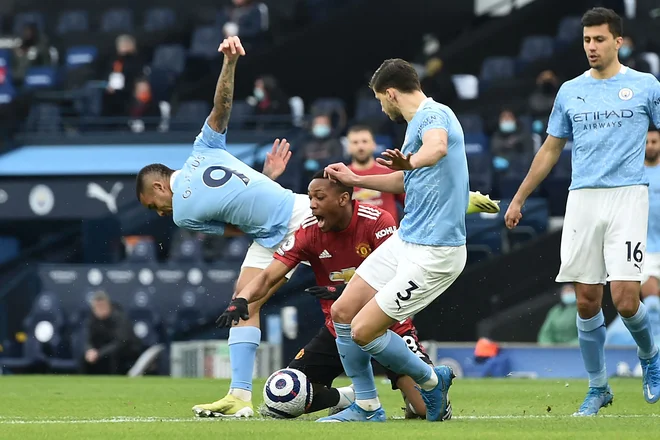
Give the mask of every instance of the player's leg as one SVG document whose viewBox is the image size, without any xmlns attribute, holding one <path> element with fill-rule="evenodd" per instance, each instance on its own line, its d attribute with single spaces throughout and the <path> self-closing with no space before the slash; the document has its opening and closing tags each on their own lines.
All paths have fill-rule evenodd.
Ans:
<svg viewBox="0 0 660 440">
<path fill-rule="evenodd" d="M 628 329 L 636 342 L 643 373 L 643 392 L 647 402 L 654 403 L 660 400 L 660 357 L 658 348 L 654 340 L 647 308 L 640 300 L 641 285 L 646 241 L 648 206 L 648 188 L 644 186 L 633 186 L 612 190 L 612 210 L 604 248 L 608 279 L 611 283 L 612 300 L 624 324 Z"/>
<path fill-rule="evenodd" d="M 252 397 L 252 380 L 257 350 L 260 344 L 261 336 L 259 313 L 261 307 L 286 281 L 282 281 L 272 288 L 262 300 L 249 305 L 249 319 L 245 321 L 241 320 L 238 325 L 232 327 L 229 332 L 228 344 L 232 374 L 229 392 L 223 399 L 207 404 L 194 405 L 193 412 L 199 417 L 251 417 L 254 413 L 251 401 Z M 253 279 L 272 261 L 272 252 L 253 242 L 248 250 L 236 284 L 236 291 L 240 292 Z M 286 275 L 288 279 L 293 271 Z"/>
<path fill-rule="evenodd" d="M 371 356 L 359 347 L 352 338 L 351 331 L 351 323 L 362 307 L 370 301 L 376 295 L 376 288 L 383 286 L 395 275 L 398 260 L 394 244 L 399 241 L 398 236 L 395 234 L 372 253 L 360 266 L 340 297 L 332 306 L 332 315 L 335 329 L 337 336 L 336 343 L 346 375 L 350 378 L 354 386 L 356 402 L 360 400 L 360 405 L 355 404 L 343 411 L 330 417 L 319 419 L 320 422 L 351 421 L 385 421 L 385 414 L 379 402 L 371 362 Z"/>
<path fill-rule="evenodd" d="M 446 397 L 454 375 L 450 368 L 443 366 L 433 368 L 409 350 L 402 337 L 387 329 L 395 322 L 416 314 L 425 308 L 446 290 L 459 276 L 466 264 L 467 254 L 465 246 L 455 247 L 442 247 L 420 246 L 404 242 L 398 249 L 401 257 L 396 276 L 376 294 L 375 298 L 361 310 L 352 322 L 353 339 L 366 351 L 370 353 L 381 365 L 398 373 L 410 376 L 420 387 L 427 409 L 427 421 L 440 421 L 448 403 Z"/>
<path fill-rule="evenodd" d="M 311 404 L 304 413 L 311 413 L 330 408 L 344 409 L 352 404 L 354 400 L 354 391 L 352 387 L 331 388 L 333 381 L 344 372 L 335 341 L 335 339 L 325 325 L 296 356 L 289 364 L 288 368 L 296 369 L 303 372 L 313 387 L 313 394 Z"/>
<path fill-rule="evenodd" d="M 660 253 L 647 253 L 644 258 L 643 280 L 641 289 L 643 301 L 646 306 L 653 333 L 657 344 L 660 334 Z"/>
</svg>

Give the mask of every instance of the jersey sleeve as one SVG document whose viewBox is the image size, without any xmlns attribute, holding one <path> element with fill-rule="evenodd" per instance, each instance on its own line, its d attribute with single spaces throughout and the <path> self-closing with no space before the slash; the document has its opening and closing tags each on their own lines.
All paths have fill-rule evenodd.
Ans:
<svg viewBox="0 0 660 440">
<path fill-rule="evenodd" d="M 307 249 L 310 245 L 306 232 L 303 228 L 299 228 L 294 235 L 290 237 L 287 241 L 285 241 L 275 253 L 274 258 L 282 262 L 290 268 L 296 267 L 300 262 L 308 260 Z"/>
<path fill-rule="evenodd" d="M 562 93 L 562 88 L 560 88 L 555 99 L 553 107 L 549 118 L 547 130 L 548 134 L 557 138 L 569 138 L 572 133 L 572 128 L 569 117 L 564 108 L 564 93 Z"/>
<path fill-rule="evenodd" d="M 656 128 L 660 129 L 660 81 L 654 79 L 649 89 L 649 96 L 648 100 L 649 112 L 649 116 L 653 124 Z"/>
<path fill-rule="evenodd" d="M 391 214 L 387 211 L 381 210 L 381 214 L 375 222 L 371 234 L 372 248 L 375 250 L 392 235 L 393 235 L 397 228 L 396 222 Z"/>
<path fill-rule="evenodd" d="M 435 110 L 431 111 L 425 112 L 419 124 L 418 133 L 419 138 L 423 139 L 425 133 L 432 129 L 443 129 L 448 133 L 449 131 L 450 121 L 448 116 L 445 112 Z"/>
<path fill-rule="evenodd" d="M 208 117 L 205 121 L 200 133 L 195 140 L 194 145 L 195 147 L 210 148 L 215 148 L 226 149 L 226 137 L 227 129 L 222 133 L 217 132 L 211 128 L 208 122 Z"/>
<path fill-rule="evenodd" d="M 195 220 L 187 219 L 177 220 L 176 219 L 175 224 L 181 228 L 194 231 L 201 232 L 208 234 L 218 235 L 220 236 L 224 235 L 226 223 L 219 221 L 210 221 L 200 222 Z"/>
</svg>

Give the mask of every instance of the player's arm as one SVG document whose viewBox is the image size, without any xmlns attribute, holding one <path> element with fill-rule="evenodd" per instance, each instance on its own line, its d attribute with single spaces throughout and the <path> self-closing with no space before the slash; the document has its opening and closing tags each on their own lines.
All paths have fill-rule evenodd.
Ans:
<svg viewBox="0 0 660 440">
<path fill-rule="evenodd" d="M 649 109 L 649 115 L 653 125 L 658 129 L 660 129 L 660 81 L 652 79 L 652 83 L 649 89 L 649 99 L 648 103 Z"/>
<path fill-rule="evenodd" d="M 536 155 L 528 173 L 517 192 L 512 201 L 523 205 L 527 199 L 546 177 L 557 162 L 567 141 L 567 138 L 559 138 L 549 135 Z"/>
<path fill-rule="evenodd" d="M 223 134 L 227 127 L 232 106 L 234 89 L 235 73 L 236 66 L 239 56 L 246 54 L 238 37 L 231 37 L 224 40 L 218 50 L 224 54 L 222 70 L 217 82 L 213 103 L 213 108 L 209 116 L 208 121 L 209 126 L 215 131 Z"/>
<path fill-rule="evenodd" d="M 413 154 L 410 159 L 410 163 L 413 169 L 425 167 L 430 167 L 436 164 L 447 155 L 448 135 L 445 128 L 433 128 L 425 131 L 422 138 L 422 145 L 417 153 Z"/>
<path fill-rule="evenodd" d="M 266 296 L 272 287 L 279 283 L 291 269 L 287 264 L 274 258 L 270 265 L 257 276 L 242 290 L 235 295 L 235 298 L 243 298 L 247 300 L 248 304 L 256 302 L 260 300 Z"/>
</svg>

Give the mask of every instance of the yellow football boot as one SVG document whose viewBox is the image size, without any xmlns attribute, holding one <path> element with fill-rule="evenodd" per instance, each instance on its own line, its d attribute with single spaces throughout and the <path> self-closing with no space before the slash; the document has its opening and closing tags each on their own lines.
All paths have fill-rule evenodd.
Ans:
<svg viewBox="0 0 660 440">
<path fill-rule="evenodd" d="M 491 197 L 487 195 L 483 195 L 478 191 L 474 192 L 470 191 L 469 196 L 469 203 L 468 205 L 467 214 L 480 213 L 478 212 L 492 213 L 492 214 L 500 212 L 499 201 L 494 201 L 489 198 Z"/>
<path fill-rule="evenodd" d="M 248 418 L 254 415 L 253 407 L 251 401 L 243 401 L 232 395 L 228 394 L 223 398 L 212 403 L 206 404 L 195 405 L 192 409 L 195 415 L 202 418 L 219 417 L 232 417 L 239 418 L 244 417 Z"/>
</svg>

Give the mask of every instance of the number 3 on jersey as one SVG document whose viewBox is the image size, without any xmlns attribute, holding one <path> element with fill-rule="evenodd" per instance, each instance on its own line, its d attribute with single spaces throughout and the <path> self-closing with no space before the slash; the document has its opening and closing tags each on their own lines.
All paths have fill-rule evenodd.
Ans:
<svg viewBox="0 0 660 440">
<path fill-rule="evenodd" d="M 203 181 L 205 185 L 211 188 L 216 188 L 221 187 L 228 183 L 232 176 L 236 176 L 247 186 L 250 180 L 248 177 L 243 174 L 236 171 L 223 166 L 211 166 L 204 171 L 203 177 Z M 224 175 L 218 179 L 214 178 L 212 174 L 216 171 L 223 171 Z"/>
</svg>

